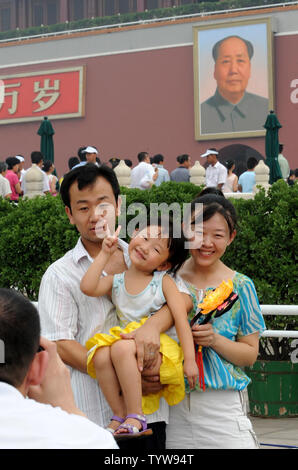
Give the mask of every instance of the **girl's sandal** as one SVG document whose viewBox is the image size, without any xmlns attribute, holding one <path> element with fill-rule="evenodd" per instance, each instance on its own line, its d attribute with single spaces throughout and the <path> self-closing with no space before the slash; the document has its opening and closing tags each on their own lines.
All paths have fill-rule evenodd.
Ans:
<svg viewBox="0 0 298 470">
<path fill-rule="evenodd" d="M 127 439 L 149 436 L 153 434 L 152 429 L 148 429 L 147 427 L 147 423 L 146 419 L 144 415 L 134 414 L 128 414 L 125 419 L 132 418 L 138 420 L 141 424 L 142 427 L 140 431 L 136 426 L 134 426 L 128 423 L 122 424 L 117 428 L 120 429 L 125 429 L 129 432 L 120 433 L 116 434 L 114 433 L 113 435 L 116 441 Z"/>
<path fill-rule="evenodd" d="M 120 426 L 123 422 L 124 424 L 125 419 L 115 415 L 111 417 L 110 421 L 116 421 L 120 423 Z M 112 428 L 110 428 L 112 427 L 107 427 L 106 430 L 113 434 L 117 430 Z"/>
</svg>

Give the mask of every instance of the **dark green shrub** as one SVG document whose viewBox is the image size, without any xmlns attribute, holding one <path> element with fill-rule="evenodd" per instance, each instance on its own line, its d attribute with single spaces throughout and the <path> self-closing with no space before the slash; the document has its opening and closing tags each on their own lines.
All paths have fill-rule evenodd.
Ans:
<svg viewBox="0 0 298 470">
<path fill-rule="evenodd" d="M 78 237 L 76 229 L 70 225 L 60 198 L 49 196 L 43 197 L 37 197 L 31 200 L 22 201 L 16 206 L 10 206 L 10 210 L 5 213 L 0 213 L 0 267 L 1 287 L 15 288 L 22 292 L 32 300 L 37 300 L 41 277 L 49 265 L 73 247 Z"/>
<path fill-rule="evenodd" d="M 253 200 L 233 200 L 237 209 L 239 220 L 238 234 L 224 256 L 224 260 L 230 267 L 247 275 L 252 278 L 255 284 L 260 302 L 260 304 L 298 305 L 297 288 L 298 271 L 297 267 L 298 225 L 297 219 L 298 207 L 298 184 L 290 188 L 282 179 L 271 186 L 266 197 L 264 191 L 259 192 Z M 291 340 L 287 338 L 262 338 L 260 342 L 260 359 L 267 360 L 274 358 L 276 360 L 289 360 L 289 355 L 291 351 Z M 267 329 L 280 330 L 292 330 L 297 329 L 297 316 L 266 316 L 265 320 Z"/>
</svg>

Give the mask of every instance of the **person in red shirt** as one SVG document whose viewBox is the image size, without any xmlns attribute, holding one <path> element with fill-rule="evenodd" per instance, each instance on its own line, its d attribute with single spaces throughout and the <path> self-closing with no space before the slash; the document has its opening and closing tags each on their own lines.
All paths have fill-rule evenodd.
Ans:
<svg viewBox="0 0 298 470">
<path fill-rule="evenodd" d="M 7 166 L 8 164 L 8 169 L 6 174 L 6 178 L 7 178 L 10 184 L 11 190 L 12 191 L 11 198 L 12 201 L 18 202 L 20 194 L 22 193 L 20 182 L 18 177 L 19 161 L 16 157 L 8 157 L 6 160 Z"/>
</svg>

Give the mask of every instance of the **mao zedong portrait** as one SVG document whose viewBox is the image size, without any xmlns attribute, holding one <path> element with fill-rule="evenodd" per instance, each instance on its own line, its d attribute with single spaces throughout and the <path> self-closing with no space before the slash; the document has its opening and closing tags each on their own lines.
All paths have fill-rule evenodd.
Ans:
<svg viewBox="0 0 298 470">
<path fill-rule="evenodd" d="M 239 132 L 262 130 L 268 113 L 268 99 L 263 97 L 246 91 L 247 86 L 251 75 L 251 62 L 254 52 L 253 46 L 251 42 L 238 36 L 229 36 L 215 43 L 212 52 L 214 63 L 214 77 L 217 83 L 217 88 L 214 95 L 201 104 L 201 134 L 212 133 Z"/>
</svg>

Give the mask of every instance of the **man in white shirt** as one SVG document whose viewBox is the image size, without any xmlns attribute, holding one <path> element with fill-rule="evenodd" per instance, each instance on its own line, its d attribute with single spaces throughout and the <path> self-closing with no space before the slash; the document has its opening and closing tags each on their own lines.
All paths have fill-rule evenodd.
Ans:
<svg viewBox="0 0 298 470">
<path fill-rule="evenodd" d="M 109 226 L 112 234 L 114 230 L 113 223 L 121 205 L 119 183 L 113 170 L 105 165 L 86 164 L 66 174 L 61 185 L 60 192 L 70 223 L 75 225 L 80 234 L 77 245 L 49 267 L 42 278 L 39 294 L 38 307 L 41 319 L 42 334 L 48 339 L 56 342 L 59 355 L 65 363 L 71 367 L 71 381 L 77 406 L 93 421 L 102 426 L 107 426 L 112 415 L 111 411 L 96 381 L 87 374 L 87 350 L 85 346 L 86 341 L 97 331 L 108 333 L 109 329 L 119 323 L 114 306 L 108 297 L 88 297 L 80 291 L 80 281 L 94 259 L 101 249 L 102 240 L 99 231 L 102 214 L 109 212 L 111 222 Z M 165 306 L 136 331 L 135 336 L 139 367 L 143 367 L 143 358 L 149 367 L 159 349 L 159 341 L 160 333 L 167 330 L 171 325 L 171 316 L 166 315 L 170 310 Z M 111 257 L 104 271 L 108 274 L 122 273 L 127 268 L 129 261 L 127 244 L 121 240 L 118 249 Z M 157 432 L 153 429 L 161 423 L 165 425 L 168 420 L 168 404 L 162 399 L 159 410 L 147 417 L 147 421 L 154 431 L 152 439 L 156 439 Z M 157 448 L 158 442 L 154 441 L 151 448 Z M 150 389 L 147 393 L 153 393 L 157 390 Z M 141 439 L 145 443 L 152 438 Z M 161 384 L 155 384 L 158 391 Z M 99 210 L 100 205 L 103 210 Z"/>
<path fill-rule="evenodd" d="M 279 148 L 278 161 L 283 179 L 284 179 L 286 182 L 290 174 L 290 168 L 289 164 L 287 160 L 284 156 L 282 152 L 283 152 L 284 145 L 283 144 L 279 144 Z"/>
<path fill-rule="evenodd" d="M 14 290 L 0 288 L 0 332 L 1 336 L 0 353 L 0 449 L 119 449 L 112 435 L 107 431 L 90 421 L 75 404 L 70 383 L 69 371 L 58 356 L 55 344 L 40 337 L 40 321 L 38 313 L 33 304 L 21 294 Z"/>
<path fill-rule="evenodd" d="M 162 184 L 161 183 L 170 181 L 170 177 L 168 172 L 169 171 L 164 168 L 164 159 L 163 155 L 159 154 L 158 154 L 153 157 L 153 166 L 158 168 L 158 176 L 155 181 L 155 186 L 159 186 Z"/>
<path fill-rule="evenodd" d="M 218 153 L 215 148 L 208 149 L 204 154 L 200 155 L 203 158 L 207 157 L 207 162 L 209 165 L 206 170 L 206 187 L 214 187 L 221 190 L 225 183 L 227 178 L 227 171 L 226 167 L 219 162 L 217 158 Z"/>
<path fill-rule="evenodd" d="M 31 154 L 31 159 L 32 165 L 29 169 L 25 171 L 21 178 L 21 189 L 22 187 L 24 197 L 31 198 L 35 196 L 42 196 L 50 192 L 49 179 L 46 173 L 41 169 L 43 165 L 43 154 L 38 151 L 33 151 Z"/>
<path fill-rule="evenodd" d="M 0 162 L 0 196 L 2 196 L 2 197 L 10 200 L 10 197 L 12 193 L 9 181 L 7 180 L 5 176 L 7 171 L 8 165 L 4 162 Z"/>
<path fill-rule="evenodd" d="M 130 188 L 137 188 L 143 190 L 151 188 L 158 176 L 158 168 L 154 168 L 150 163 L 150 158 L 148 152 L 139 152 L 138 157 L 139 164 L 131 170 L 131 183 Z"/>
<path fill-rule="evenodd" d="M 97 160 L 98 158 L 98 151 L 96 147 L 94 146 L 87 146 L 86 148 L 81 151 L 81 153 L 85 155 L 86 161 L 88 163 L 93 163 L 97 165 L 98 166 L 99 164 Z"/>
</svg>

